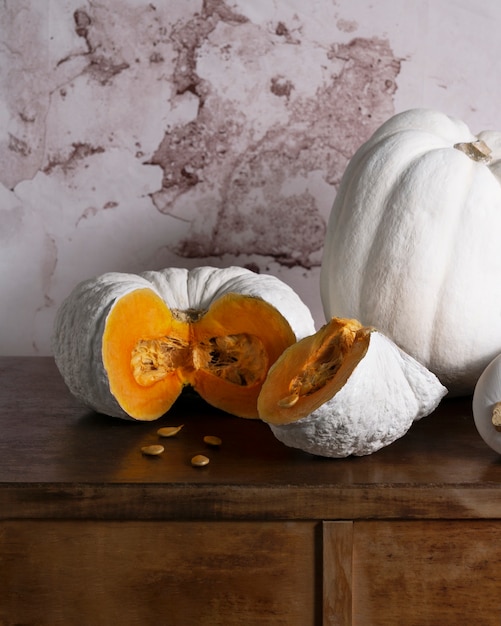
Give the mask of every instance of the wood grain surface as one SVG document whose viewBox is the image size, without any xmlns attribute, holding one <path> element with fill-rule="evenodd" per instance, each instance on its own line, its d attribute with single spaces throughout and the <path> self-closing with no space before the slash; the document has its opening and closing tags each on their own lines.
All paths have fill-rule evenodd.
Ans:
<svg viewBox="0 0 501 626">
<path fill-rule="evenodd" d="M 403 438 L 371 456 L 338 460 L 317 458 L 279 443 L 264 423 L 225 415 L 188 393 L 162 419 L 148 423 L 121 420 L 94 413 L 70 396 L 51 358 L 2 357 L 0 365 L 0 623 L 51 626 L 157 625 L 188 626 L 278 625 L 297 626 L 425 626 L 440 624 L 492 626 L 501 624 L 500 578 L 501 552 L 501 461 L 476 432 L 471 413 L 471 397 L 445 400 L 434 414 L 416 423 Z M 185 425 L 175 438 L 158 439 L 158 427 Z M 141 454 L 142 445 L 163 444 L 166 451 L 156 458 Z M 195 469 L 189 460 L 198 453 L 209 456 L 209 465 Z M 203 442 L 206 435 L 221 437 L 222 445 L 214 448 Z"/>
<path fill-rule="evenodd" d="M 353 573 L 352 568 L 353 538 L 353 522 L 347 521 L 323 522 L 323 550 L 323 626 L 352 626 L 352 607 L 353 603 L 352 584 Z"/>
<path fill-rule="evenodd" d="M 500 497 L 501 465 L 499 456 L 484 444 L 473 425 L 469 398 L 445 400 L 434 414 L 416 423 L 402 439 L 368 457 L 324 460 L 290 448 L 277 441 L 265 423 L 229 416 L 188 395 L 182 398 L 168 414 L 154 422 L 144 423 L 111 418 L 90 411 L 71 397 L 50 357 L 4 357 L 0 359 L 0 518 L 50 518 L 249 519 L 484 518 L 501 518 Z M 149 459 L 140 453 L 143 445 L 160 442 L 156 432 L 159 427 L 184 423 L 184 427 L 177 437 L 160 441 L 166 448 L 162 456 Z M 196 452 L 209 455 L 211 463 L 205 468 L 193 468 L 189 461 Z M 220 436 L 224 444 L 218 449 L 209 449 L 203 441 L 205 435 Z"/>
<path fill-rule="evenodd" d="M 319 581 L 316 580 L 313 524 L 304 522 L 290 523 L 270 522 L 259 525 L 246 522 L 165 522 L 152 521 L 106 522 L 25 520 L 18 522 L 0 522 L 0 579 L 2 586 L 0 601 L 0 623 L 45 626 L 141 626 L 225 626 L 230 625 L 309 626 L 314 624 Z"/>
<path fill-rule="evenodd" d="M 404 521 L 400 522 L 359 522 L 355 524 L 353 543 L 353 625 L 358 626 L 428 626 L 432 625 L 477 626 L 499 626 L 501 622 L 501 524 L 487 521 Z"/>
</svg>

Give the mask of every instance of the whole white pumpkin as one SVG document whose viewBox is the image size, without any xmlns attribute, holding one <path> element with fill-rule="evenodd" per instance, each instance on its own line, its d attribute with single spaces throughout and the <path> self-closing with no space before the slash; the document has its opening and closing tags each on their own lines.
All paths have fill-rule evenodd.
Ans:
<svg viewBox="0 0 501 626">
<path fill-rule="evenodd" d="M 382 125 L 351 159 L 344 174 L 330 215 L 325 242 L 320 281 L 322 301 L 327 320 L 334 316 L 358 318 L 364 325 L 373 325 L 435 374 L 454 396 L 471 393 L 483 369 L 501 349 L 501 132 L 485 131 L 475 136 L 463 122 L 433 110 L 413 109 L 396 115 Z"/>
</svg>

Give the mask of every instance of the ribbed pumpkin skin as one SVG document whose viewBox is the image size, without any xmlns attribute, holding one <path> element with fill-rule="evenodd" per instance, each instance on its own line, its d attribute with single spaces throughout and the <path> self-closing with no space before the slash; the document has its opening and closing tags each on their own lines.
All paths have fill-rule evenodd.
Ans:
<svg viewBox="0 0 501 626">
<path fill-rule="evenodd" d="M 396 115 L 387 122 L 357 151 L 346 169 L 330 215 L 325 243 L 320 282 L 322 300 L 327 320 L 334 316 L 357 318 L 362 324 L 374 326 L 437 375 L 452 395 L 471 393 L 483 369 L 501 349 L 501 133 L 487 131 L 474 136 L 465 124 L 436 111 L 416 109 Z M 453 146 L 458 143 L 468 143 L 481 138 L 492 151 L 489 163 L 475 161 Z"/>
<path fill-rule="evenodd" d="M 308 308 L 295 292 L 286 284 L 274 276 L 266 274 L 258 274 L 242 267 L 213 268 L 207 265 L 189 270 L 185 268 L 167 268 L 160 271 L 149 271 L 139 274 L 155 287 L 170 309 L 186 310 L 190 309 L 205 310 L 216 300 L 229 293 L 243 294 L 261 298 L 276 308 L 288 321 L 298 340 L 314 332 L 314 321 Z"/>
<path fill-rule="evenodd" d="M 314 323 L 309 309 L 291 288 L 274 276 L 257 274 L 244 268 L 234 267 L 225 268 L 201 267 L 190 270 L 183 268 L 168 268 L 164 270 L 145 272 L 139 275 L 112 272 L 84 281 L 77 286 L 61 305 L 56 316 L 52 342 L 55 361 L 70 391 L 85 404 L 104 414 L 125 418 L 129 418 L 111 393 L 102 355 L 102 341 L 107 318 L 116 302 L 131 292 L 146 288 L 157 294 L 171 310 L 186 311 L 190 310 L 203 311 L 209 308 L 211 304 L 226 294 L 234 293 L 261 298 L 278 310 L 287 321 L 298 339 L 314 333 Z"/>
<path fill-rule="evenodd" d="M 110 272 L 98 277 L 81 282 L 64 301 L 58 311 L 54 325 L 52 344 L 55 362 L 68 388 L 75 397 L 98 412 L 108 415 L 126 418 L 128 417 L 110 392 L 108 381 L 102 358 L 102 339 L 107 317 L 114 303 L 120 298 L 136 289 L 151 288 L 151 283 L 138 275 Z"/>
</svg>

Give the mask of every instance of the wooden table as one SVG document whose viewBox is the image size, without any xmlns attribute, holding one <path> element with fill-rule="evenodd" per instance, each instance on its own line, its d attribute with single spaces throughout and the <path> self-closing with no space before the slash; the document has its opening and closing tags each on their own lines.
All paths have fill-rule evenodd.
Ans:
<svg viewBox="0 0 501 626">
<path fill-rule="evenodd" d="M 92 413 L 70 396 L 51 358 L 0 357 L 0 624 L 60 626 L 236 625 L 305 626 L 323 624 L 367 626 L 501 625 L 501 458 L 484 444 L 473 425 L 470 398 L 445 400 L 434 414 L 416 423 L 405 437 L 371 456 L 339 460 L 318 458 L 278 443 L 265 423 L 228 416 L 186 395 L 167 415 L 154 423 L 129 422 Z M 162 440 L 165 453 L 155 458 L 143 456 L 141 446 L 159 441 L 156 431 L 160 426 L 185 424 L 177 438 Z M 189 461 L 195 453 L 205 453 L 212 461 L 204 468 L 193 468 Z M 211 450 L 202 441 L 205 434 L 221 436 L 223 446 Z"/>
</svg>

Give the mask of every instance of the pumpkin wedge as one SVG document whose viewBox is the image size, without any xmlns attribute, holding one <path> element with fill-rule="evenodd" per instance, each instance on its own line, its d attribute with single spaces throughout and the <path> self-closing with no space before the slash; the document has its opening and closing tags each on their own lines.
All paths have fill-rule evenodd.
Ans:
<svg viewBox="0 0 501 626">
<path fill-rule="evenodd" d="M 333 318 L 316 333 L 287 348 L 270 369 L 258 399 L 258 409 L 261 419 L 268 423 L 275 436 L 286 445 L 320 456 L 333 457 L 359 456 L 370 454 L 403 436 L 414 422 L 432 412 L 447 392 L 436 376 L 399 348 L 388 338 L 373 328 L 363 326 L 355 319 Z"/>
<path fill-rule="evenodd" d="M 78 398 L 96 411 L 112 416 L 153 421 L 168 411 L 186 386 L 192 387 L 211 405 L 241 417 L 257 418 L 257 398 L 270 366 L 299 337 L 313 333 L 314 326 L 310 311 L 291 288 L 274 276 L 256 274 L 244 268 L 220 268 L 202 267 L 192 270 L 173 268 L 140 274 L 109 273 L 79 283 L 59 308 L 54 325 L 53 344 L 55 361 L 70 391 Z"/>
</svg>

